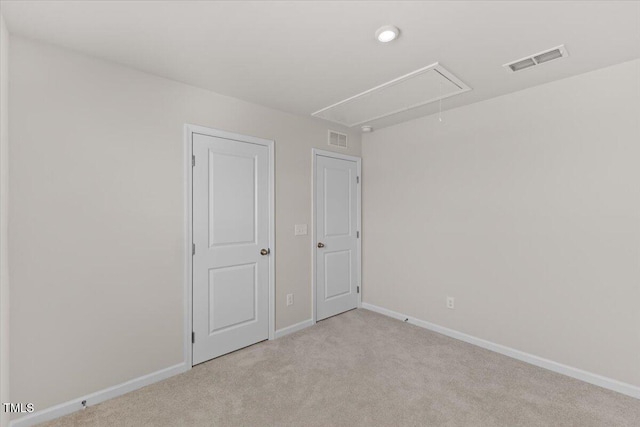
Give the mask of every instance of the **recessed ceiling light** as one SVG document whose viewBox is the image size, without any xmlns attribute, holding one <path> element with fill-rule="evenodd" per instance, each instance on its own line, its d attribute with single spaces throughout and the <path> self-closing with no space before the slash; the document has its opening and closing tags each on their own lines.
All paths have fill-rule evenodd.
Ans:
<svg viewBox="0 0 640 427">
<path fill-rule="evenodd" d="M 375 35 L 377 40 L 382 43 L 387 43 L 392 41 L 396 39 L 399 35 L 400 30 L 396 27 L 391 25 L 386 25 L 381 27 L 376 31 Z"/>
</svg>

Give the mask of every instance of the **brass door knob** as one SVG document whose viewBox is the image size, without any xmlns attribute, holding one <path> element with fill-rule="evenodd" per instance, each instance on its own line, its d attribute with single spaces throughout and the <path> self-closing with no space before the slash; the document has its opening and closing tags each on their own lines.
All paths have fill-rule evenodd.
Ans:
<svg viewBox="0 0 640 427">
<path fill-rule="evenodd" d="M 266 256 L 266 255 L 270 254 L 270 249 L 268 248 L 266 249 L 261 249 L 260 253 L 262 256 Z"/>
<path fill-rule="evenodd" d="M 318 242 L 317 247 L 320 248 L 324 248 L 325 246 L 322 242 Z"/>
</svg>

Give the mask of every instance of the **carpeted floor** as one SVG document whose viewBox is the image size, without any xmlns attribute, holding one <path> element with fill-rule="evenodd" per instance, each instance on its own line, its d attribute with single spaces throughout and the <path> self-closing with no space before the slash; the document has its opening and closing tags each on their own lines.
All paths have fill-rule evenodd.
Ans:
<svg viewBox="0 0 640 427">
<path fill-rule="evenodd" d="M 640 401 L 626 396 L 591 385 L 365 310 L 355 310 L 320 322 L 315 326 L 277 340 L 260 343 L 195 367 L 191 371 L 46 424 L 50 426 L 486 426 L 640 426 Z"/>
</svg>

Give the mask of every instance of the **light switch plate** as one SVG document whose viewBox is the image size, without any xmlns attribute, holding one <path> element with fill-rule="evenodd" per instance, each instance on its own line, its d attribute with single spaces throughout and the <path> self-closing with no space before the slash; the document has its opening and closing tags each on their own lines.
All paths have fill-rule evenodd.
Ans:
<svg viewBox="0 0 640 427">
<path fill-rule="evenodd" d="M 301 235 L 307 235 L 307 224 L 296 224 L 294 228 L 295 234 L 296 236 Z"/>
</svg>

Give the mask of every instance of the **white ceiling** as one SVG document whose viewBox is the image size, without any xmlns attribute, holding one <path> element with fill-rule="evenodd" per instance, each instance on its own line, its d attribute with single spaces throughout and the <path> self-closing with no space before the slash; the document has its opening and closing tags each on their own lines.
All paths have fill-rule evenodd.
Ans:
<svg viewBox="0 0 640 427">
<path fill-rule="evenodd" d="M 443 109 L 453 108 L 640 57 L 640 2 L 593 1 L 517 2 L 488 1 L 450 2 L 317 1 L 313 2 L 100 1 L 1 1 L 2 12 L 11 33 L 51 43 L 130 66 L 134 68 L 284 111 L 306 115 L 419 68 L 439 62 L 474 90 L 443 101 Z M 502 64 L 561 44 L 566 44 L 570 57 L 516 73 L 505 71 Z M 437 111 L 437 103 L 373 122 L 375 127 L 382 127 Z M 386 23 L 401 28 L 401 37 L 396 41 L 385 46 L 374 40 L 374 31 Z"/>
</svg>

